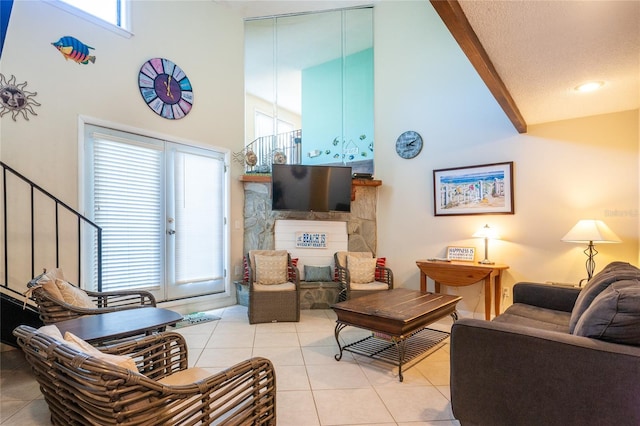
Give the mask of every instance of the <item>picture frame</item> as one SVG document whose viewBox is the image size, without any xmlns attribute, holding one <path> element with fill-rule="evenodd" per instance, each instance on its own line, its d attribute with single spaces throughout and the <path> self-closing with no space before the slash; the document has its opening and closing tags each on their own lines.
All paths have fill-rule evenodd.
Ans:
<svg viewBox="0 0 640 426">
<path fill-rule="evenodd" d="M 433 170 L 434 192 L 434 216 L 472 215 L 485 214 L 514 214 L 513 166 L 513 162 L 503 162 L 462 167 Z"/>
<path fill-rule="evenodd" d="M 447 246 L 447 260 L 456 261 L 460 261 L 475 262 L 475 247 L 465 247 Z"/>
</svg>

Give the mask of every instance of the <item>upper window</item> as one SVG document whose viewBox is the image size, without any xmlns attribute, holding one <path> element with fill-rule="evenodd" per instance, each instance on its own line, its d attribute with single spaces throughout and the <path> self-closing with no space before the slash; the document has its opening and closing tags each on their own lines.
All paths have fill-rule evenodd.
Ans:
<svg viewBox="0 0 640 426">
<path fill-rule="evenodd" d="M 99 24 L 107 23 L 115 27 L 128 30 L 128 19 L 127 8 L 129 0 L 54 0 L 52 3 L 66 10 L 79 16 Z"/>
</svg>

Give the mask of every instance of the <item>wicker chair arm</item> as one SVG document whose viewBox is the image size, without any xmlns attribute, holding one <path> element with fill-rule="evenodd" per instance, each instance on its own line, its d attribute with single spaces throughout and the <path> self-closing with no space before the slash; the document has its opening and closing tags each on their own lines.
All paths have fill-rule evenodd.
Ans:
<svg viewBox="0 0 640 426">
<path fill-rule="evenodd" d="M 378 281 L 387 283 L 389 285 L 389 289 L 393 289 L 393 273 L 391 269 L 387 267 L 376 266 L 376 276 L 382 277 Z"/>
<path fill-rule="evenodd" d="M 168 376 L 178 371 L 188 369 L 188 351 L 186 341 L 181 334 L 173 332 L 163 332 L 135 339 L 131 339 L 113 344 L 109 345 L 97 346 L 99 350 L 105 353 L 116 355 L 126 355 L 132 357 L 136 363 L 139 371 L 147 377 L 158 380 Z"/>
<path fill-rule="evenodd" d="M 119 306 L 131 305 L 136 307 L 143 306 L 149 306 L 156 307 L 156 300 L 152 293 L 142 290 L 125 290 L 102 292 L 95 292 L 87 290 L 84 290 L 89 296 L 95 299 L 98 307 L 106 307 L 113 303 Z"/>
</svg>

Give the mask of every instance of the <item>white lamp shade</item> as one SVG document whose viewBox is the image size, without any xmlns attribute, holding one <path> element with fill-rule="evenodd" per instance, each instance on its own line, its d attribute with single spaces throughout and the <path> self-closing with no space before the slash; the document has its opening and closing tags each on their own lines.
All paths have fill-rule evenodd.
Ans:
<svg viewBox="0 0 640 426">
<path fill-rule="evenodd" d="M 490 227 L 487 223 L 486 225 L 473 234 L 472 237 L 481 238 L 496 239 L 500 239 L 499 235 L 495 229 Z"/>
<path fill-rule="evenodd" d="M 587 243 L 591 242 L 596 243 L 620 243 L 621 241 L 619 237 L 603 222 L 599 220 L 581 220 L 560 240 L 564 242 L 583 243 Z"/>
</svg>

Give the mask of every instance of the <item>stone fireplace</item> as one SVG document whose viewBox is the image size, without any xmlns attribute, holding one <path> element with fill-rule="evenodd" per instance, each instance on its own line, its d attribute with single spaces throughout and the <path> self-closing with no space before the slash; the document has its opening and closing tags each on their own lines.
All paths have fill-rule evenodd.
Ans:
<svg viewBox="0 0 640 426">
<path fill-rule="evenodd" d="M 309 212 L 275 211 L 271 210 L 271 181 L 270 176 L 255 176 L 243 175 L 241 179 L 244 183 L 244 230 L 243 253 L 256 249 L 274 249 L 275 245 L 274 229 L 276 220 L 282 219 L 293 220 L 340 221 L 347 222 L 348 244 L 349 251 L 371 251 L 375 256 L 377 248 L 377 223 L 376 219 L 377 187 L 381 185 L 380 180 L 353 179 L 351 213 L 335 212 Z"/>
</svg>

